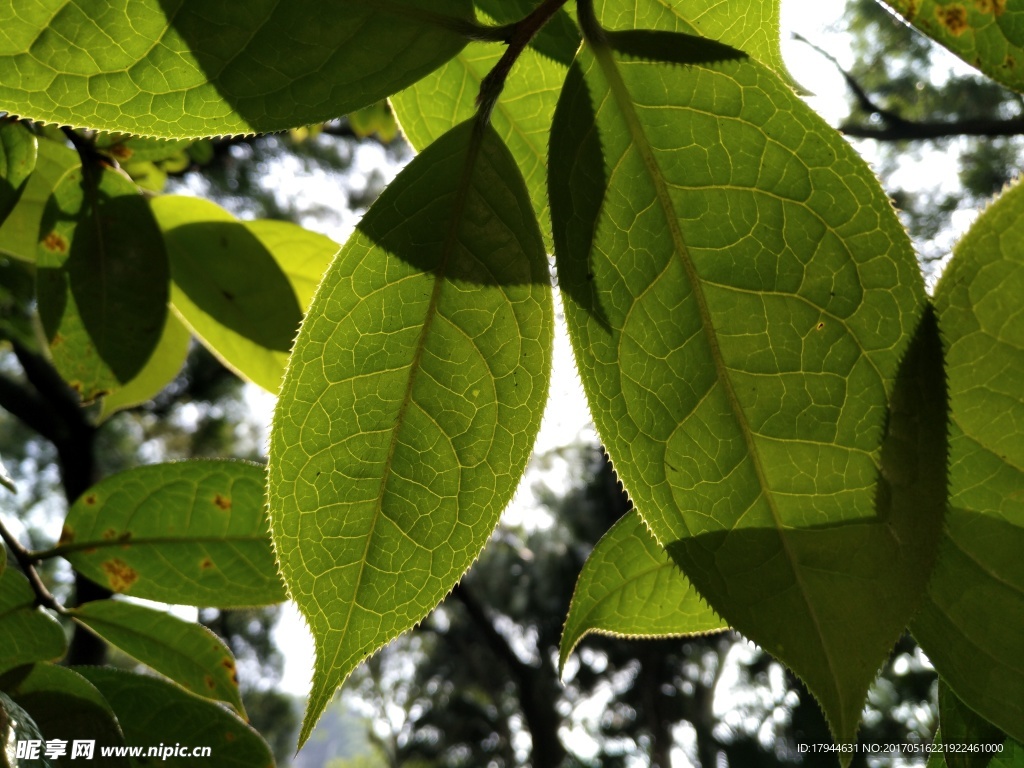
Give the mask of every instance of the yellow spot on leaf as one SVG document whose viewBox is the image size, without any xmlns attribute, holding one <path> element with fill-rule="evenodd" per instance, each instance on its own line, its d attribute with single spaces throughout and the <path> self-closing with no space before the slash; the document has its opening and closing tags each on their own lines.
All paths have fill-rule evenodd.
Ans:
<svg viewBox="0 0 1024 768">
<path fill-rule="evenodd" d="M 1005 10 L 1006 0 L 974 0 L 974 4 L 978 11 L 982 13 L 993 13 L 997 16 L 1001 15 Z"/>
<path fill-rule="evenodd" d="M 125 592 L 138 580 L 139 576 L 136 570 L 123 561 L 117 558 L 101 563 L 102 570 L 106 573 L 110 587 L 116 592 Z"/>
<path fill-rule="evenodd" d="M 211 570 L 214 566 L 213 561 L 207 557 L 202 560 L 199 567 L 203 570 Z"/>
<path fill-rule="evenodd" d="M 954 36 L 959 36 L 968 29 L 967 14 L 967 10 L 963 5 L 957 4 L 951 4 L 946 6 L 937 6 L 935 12 L 938 21 Z"/>
<path fill-rule="evenodd" d="M 220 509 L 226 511 L 230 509 L 232 505 L 230 498 L 224 496 L 218 493 L 214 498 L 214 504 Z"/>
<path fill-rule="evenodd" d="M 66 525 L 63 525 L 58 543 L 58 546 L 73 543 L 75 536 L 74 531 Z"/>
<path fill-rule="evenodd" d="M 67 240 L 56 232 L 52 230 L 42 241 L 43 246 L 48 250 L 55 252 L 66 253 L 68 249 L 68 245 Z"/>
</svg>

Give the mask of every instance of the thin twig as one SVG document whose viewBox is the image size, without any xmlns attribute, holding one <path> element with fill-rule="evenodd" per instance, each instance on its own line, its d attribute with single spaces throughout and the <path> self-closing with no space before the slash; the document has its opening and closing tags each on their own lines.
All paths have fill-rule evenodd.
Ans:
<svg viewBox="0 0 1024 768">
<path fill-rule="evenodd" d="M 482 81 L 477 99 L 479 124 L 485 124 L 489 121 L 492 110 L 503 89 L 511 68 L 525 49 L 536 35 L 553 16 L 569 0 L 544 0 L 535 10 L 519 21 L 504 28 L 508 33 L 507 41 L 508 46 L 501 58 Z"/>
<path fill-rule="evenodd" d="M 48 608 L 60 614 L 65 614 L 65 609 L 57 601 L 43 583 L 35 567 L 36 561 L 28 550 L 24 548 L 0 521 L 0 535 L 29 582 L 34 593 L 36 605 Z"/>
</svg>

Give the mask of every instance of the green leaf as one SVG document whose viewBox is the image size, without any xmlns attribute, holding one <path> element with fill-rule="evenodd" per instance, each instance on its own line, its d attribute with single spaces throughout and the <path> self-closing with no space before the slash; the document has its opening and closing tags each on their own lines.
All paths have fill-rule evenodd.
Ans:
<svg viewBox="0 0 1024 768">
<path fill-rule="evenodd" d="M 592 632 L 621 637 L 642 637 L 647 638 L 710 633 L 729 628 L 704 602 L 693 586 L 651 534 L 636 510 L 627 513 L 603 536 L 589 556 L 578 578 L 561 638 L 559 668 L 563 670 L 568 657 L 583 637 Z"/>
<path fill-rule="evenodd" d="M 510 149 L 523 175 L 550 251 L 551 228 L 546 189 L 546 166 L 548 138 L 555 105 L 566 70 L 579 44 L 579 34 L 565 12 L 560 10 L 516 62 L 492 114 L 491 123 Z M 504 48 L 492 43 L 472 43 L 445 65 L 391 98 L 406 137 L 417 150 L 421 150 L 456 125 L 474 116 L 480 83 L 501 57 Z M 481 2 L 476 5 L 498 23 L 511 23 L 527 15 L 537 3 L 527 0 Z"/>
<path fill-rule="evenodd" d="M 47 613 L 35 606 L 35 596 L 25 576 L 11 568 L 5 568 L 0 573 L 0 646 L 3 650 L 0 660 L 0 673 L 30 662 L 56 660 L 63 656 L 67 647 L 65 636 L 60 624 Z"/>
<path fill-rule="evenodd" d="M 910 627 L 941 676 L 964 703 L 1019 741 L 1024 741 L 1024 666 L 1020 663 L 1024 630 L 1024 568 L 1020 554 L 1024 546 L 1024 439 L 1024 315 L 1020 311 L 1020 296 L 1024 294 L 1024 189 L 1017 184 L 1001 196 L 978 219 L 954 250 L 954 257 L 937 287 L 935 303 L 945 346 L 950 405 L 949 507 L 939 557 L 923 609 Z"/>
<path fill-rule="evenodd" d="M 224 768 L 270 768 L 275 764 L 270 750 L 259 734 L 222 706 L 194 695 L 177 686 L 154 677 L 128 673 L 105 667 L 80 667 L 74 669 L 87 679 L 101 692 L 116 714 L 127 743 L 141 746 L 172 745 L 211 747 L 211 758 L 162 756 L 158 765 L 171 767 L 192 768 L 204 762 Z"/>
<path fill-rule="evenodd" d="M 54 141 L 43 139 L 38 141 L 38 153 L 34 170 L 28 179 L 17 204 L 0 227 L 0 251 L 23 261 L 36 262 L 41 220 L 48 200 L 61 180 L 80 164 L 77 153 L 65 146 Z"/>
<path fill-rule="evenodd" d="M 111 600 L 100 600 L 86 603 L 68 612 L 72 617 L 111 644 L 199 696 L 229 703 L 244 718 L 245 712 L 239 689 L 234 658 L 221 639 L 205 627 L 144 606 Z"/>
<path fill-rule="evenodd" d="M 0 742 L 6 746 L 11 744 L 16 745 L 18 741 L 42 740 L 42 736 L 36 724 L 31 716 L 0 689 Z M 3 766 L 7 768 L 50 768 L 51 764 L 48 760 L 44 759 L 35 760 L 19 759 L 14 762 L 8 762 L 7 753 L 0 753 L 4 759 Z"/>
<path fill-rule="evenodd" d="M 1006 740 L 1006 735 L 996 726 L 979 716 L 958 699 L 949 687 L 940 679 L 938 700 L 939 706 L 940 728 L 948 745 L 967 745 L 978 748 L 979 752 L 963 751 L 950 752 L 945 757 L 945 764 L 950 768 L 983 768 L 988 765 L 993 755 L 995 745 L 1002 745 Z"/>
<path fill-rule="evenodd" d="M 84 173 L 80 166 L 68 172 L 57 185 L 45 209 L 39 231 L 37 286 L 39 310 L 56 369 L 87 403 L 133 379 L 148 361 L 162 333 L 167 310 L 169 274 L 163 241 L 146 202 L 129 179 L 113 169 L 96 167 Z"/>
<path fill-rule="evenodd" d="M 1024 29 L 1021 23 L 1024 18 L 1024 10 L 1018 4 L 1004 0 L 886 0 L 884 1 L 921 31 L 947 48 L 966 62 L 1002 84 L 1018 91 L 1024 91 Z"/>
<path fill-rule="evenodd" d="M 411 162 L 373 205 L 324 278 L 297 339 L 275 415 L 270 448 L 270 499 L 273 534 L 284 577 L 317 642 L 316 674 L 300 738 L 303 743 L 335 691 L 359 661 L 420 620 L 443 598 L 478 555 L 518 483 L 537 432 L 546 397 L 551 359 L 553 315 L 547 265 L 540 233 L 514 159 L 492 129 L 477 130 L 468 122 L 445 135 Z"/>
<path fill-rule="evenodd" d="M 5 220 L 18 201 L 36 164 L 38 151 L 37 138 L 23 125 L 0 117 L 0 224 Z"/>
<path fill-rule="evenodd" d="M 601 45 L 585 45 L 567 79 L 552 130 L 551 197 L 559 275 L 576 359 L 599 433 L 639 512 L 720 617 L 791 666 L 816 694 L 839 741 L 853 741 L 867 688 L 916 607 L 931 565 L 941 519 L 941 490 L 905 506 L 923 481 L 918 472 L 895 473 L 887 494 L 877 487 L 888 398 L 922 310 L 923 285 L 909 241 L 877 181 L 853 150 L 769 71 L 733 49 L 700 38 L 644 32 L 611 35 L 621 54 Z M 925 400 L 938 414 L 938 443 L 925 456 L 942 464 L 942 392 Z M 920 356 L 929 376 L 940 362 L 933 327 Z M 915 427 L 912 415 L 897 420 L 905 430 Z M 670 64 L 643 60 L 668 56 Z"/>
<path fill-rule="evenodd" d="M 29 713 L 39 729 L 43 740 L 61 739 L 68 742 L 68 750 L 64 757 L 52 761 L 55 766 L 80 766 L 81 760 L 71 760 L 71 743 L 75 740 L 92 740 L 102 746 L 121 746 L 125 743 L 116 717 L 105 699 L 95 687 L 79 674 L 65 667 L 42 663 L 18 668 L 7 673 L 0 680 L 0 688 L 8 693 L 14 701 Z M 128 759 L 109 756 L 104 758 L 104 765 L 118 768 L 131 765 Z"/>
<path fill-rule="evenodd" d="M 223 607 L 270 604 L 286 598 L 276 571 L 266 518 L 263 470 L 247 462 L 199 460 L 138 467 L 107 478 L 82 495 L 69 510 L 56 553 L 63 554 L 80 573 L 114 591 L 168 603 Z"/>
<path fill-rule="evenodd" d="M 174 313 L 168 313 L 162 334 L 148 362 L 133 379 L 104 397 L 97 420 L 102 422 L 118 411 L 129 408 L 153 399 L 169 383 L 177 376 L 184 364 L 189 350 L 191 336 L 188 330 Z"/>
<path fill-rule="evenodd" d="M 141 0 L 99 12 L 89 6 L 57 0 L 26 6 L 22 0 L 0 1 L 4 32 L 0 40 L 0 109 L 32 120 L 166 138 L 181 138 L 275 131 L 329 120 L 377 101 L 419 79 L 455 55 L 466 42 L 461 29 L 473 19 L 471 0 L 345 0 L 328 4 L 312 0 L 297 0 L 284 4 L 262 0 L 247 5 L 242 13 L 234 0 Z"/>
<path fill-rule="evenodd" d="M 172 304 L 192 330 L 229 368 L 273 393 L 277 392 L 298 325 L 320 279 L 339 247 L 331 239 L 287 222 L 271 221 L 241 222 L 219 206 L 198 198 L 163 196 L 152 200 L 152 208 L 165 237 L 172 267 Z"/>
<path fill-rule="evenodd" d="M 26 349 L 41 354 L 42 346 L 36 323 L 36 285 L 34 264 L 0 255 L 0 340 L 16 341 Z"/>
<path fill-rule="evenodd" d="M 603 27 L 610 29 L 648 29 L 697 35 L 721 42 L 746 53 L 792 84 L 793 80 L 785 66 L 781 53 L 780 0 L 747 0 L 739 10 L 735 4 L 715 0 L 690 0 L 684 3 L 677 0 L 594 0 L 595 15 Z"/>
</svg>

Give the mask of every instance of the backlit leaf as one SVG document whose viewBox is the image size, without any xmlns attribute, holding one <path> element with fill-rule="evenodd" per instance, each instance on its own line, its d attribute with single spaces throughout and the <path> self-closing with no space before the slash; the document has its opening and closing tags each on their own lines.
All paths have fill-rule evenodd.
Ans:
<svg viewBox="0 0 1024 768">
<path fill-rule="evenodd" d="M 67 646 L 65 636 L 60 624 L 47 613 L 35 606 L 35 596 L 25 576 L 12 568 L 5 568 L 0 573 L 0 647 L 3 651 L 0 655 L 0 673 L 31 662 L 55 660 L 64 655 Z"/>
<path fill-rule="evenodd" d="M 24 190 L 20 196 L 17 204 L 0 227 L 0 251 L 23 261 L 36 262 L 41 220 L 46 203 L 63 177 L 79 166 L 78 153 L 64 145 L 48 139 L 39 139 L 38 152 L 34 171 L 28 178 Z"/>
<path fill-rule="evenodd" d="M 232 0 L 142 0 L 95 7 L 88 3 L 49 0 L 27 4 L 20 0 L 0 1 L 0 72 L 0 109 L 33 120 L 149 136 L 181 138 L 275 131 L 329 120 L 376 101 L 419 79 L 456 54 L 466 42 L 458 27 L 472 19 L 472 0 L 341 0 L 327 4 L 313 0 L 282 3 L 259 0 L 241 6 Z"/>
<path fill-rule="evenodd" d="M 173 684 L 151 676 L 133 674 L 105 667 L 75 667 L 76 671 L 92 683 L 103 695 L 117 716 L 127 744 L 151 747 L 179 745 L 190 747 L 210 747 L 211 753 L 209 758 L 181 757 L 169 755 L 149 759 L 151 763 L 174 768 L 192 768 L 204 762 L 227 768 L 272 768 L 274 761 L 269 748 L 258 733 L 222 706 L 194 695 Z"/>
<path fill-rule="evenodd" d="M 240 221 L 212 202 L 191 197 L 163 196 L 152 200 L 153 211 L 165 236 L 173 278 L 171 304 L 206 346 L 233 371 L 276 394 L 297 327 L 319 281 L 339 246 L 328 238 L 285 221 Z"/>
<path fill-rule="evenodd" d="M 103 398 L 98 420 L 103 421 L 117 411 L 135 406 L 148 401 L 155 397 L 169 383 L 177 376 L 184 364 L 189 350 L 191 336 L 188 330 L 174 313 L 168 313 L 162 334 L 148 362 L 133 379 Z"/>
<path fill-rule="evenodd" d="M 116 592 L 169 603 L 222 607 L 271 604 L 286 597 L 276 571 L 265 511 L 264 473 L 261 467 L 244 462 L 199 460 L 137 467 L 105 479 L 78 498 L 66 518 L 58 549 L 80 573 Z"/>
<path fill-rule="evenodd" d="M 721 0 L 627 0 L 594 0 L 594 11 L 602 26 L 611 30 L 648 29 L 697 35 L 719 41 L 742 51 L 771 69 L 778 75 L 792 82 L 781 56 L 780 0 L 746 0 L 741 6 Z"/>
<path fill-rule="evenodd" d="M 124 744 L 123 735 L 112 710 L 100 692 L 82 676 L 68 668 L 46 663 L 41 663 L 17 668 L 0 677 L 0 690 L 4 691 L 31 716 L 44 740 L 60 739 L 68 742 L 69 747 L 74 740 L 92 740 L 102 746 L 120 746 Z M 70 747 L 64 756 L 53 761 L 53 766 L 78 766 L 82 759 L 72 760 Z M 122 768 L 131 765 L 128 759 L 111 756 L 104 756 L 104 764 L 116 768 Z"/>
<path fill-rule="evenodd" d="M 526 182 L 533 205 L 550 250 L 550 219 L 547 200 L 546 169 L 548 136 L 558 94 L 568 66 L 579 44 L 579 33 L 564 10 L 558 12 L 516 62 L 492 114 L 491 122 L 514 156 Z M 481 81 L 501 57 L 505 47 L 492 43 L 471 43 L 445 65 L 391 98 L 404 133 L 414 148 L 421 150 L 459 123 L 473 116 L 476 110 L 475 102 Z M 503 24 L 513 22 L 527 15 L 536 4 L 533 0 L 478 1 L 481 19 Z"/>
<path fill-rule="evenodd" d="M 931 565 L 942 511 L 940 491 L 906 506 L 923 479 L 916 463 L 878 487 L 887 401 L 922 310 L 923 286 L 909 241 L 874 177 L 849 146 L 768 70 L 731 48 L 697 38 L 640 31 L 611 36 L 615 47 L 585 45 L 567 79 L 553 127 L 550 180 L 560 286 L 564 292 L 570 335 L 595 422 L 621 479 L 652 531 L 722 618 L 788 664 L 817 696 L 839 741 L 853 741 L 868 686 L 916 607 Z M 940 362 L 933 324 L 913 365 L 932 377 Z M 938 413 L 938 445 L 927 456 L 942 455 L 942 391 L 925 399 Z M 911 432 L 921 420 L 911 413 L 894 421 Z M 910 434 L 914 446 L 932 435 Z"/>
<path fill-rule="evenodd" d="M 1024 741 L 1024 643 L 1024 470 L 1024 315 L 1021 311 L 1021 297 L 1024 293 L 1024 189 L 1017 184 L 1001 196 L 979 218 L 955 248 L 954 257 L 937 287 L 935 302 L 945 347 L 950 404 L 950 483 L 946 530 L 923 609 L 910 628 L 938 671 L 963 702 L 1017 740 Z"/>
<path fill-rule="evenodd" d="M 64 175 L 46 204 L 38 233 L 37 284 L 39 311 L 56 369 L 87 403 L 133 379 L 150 358 L 164 326 L 169 288 L 167 258 L 161 235 L 146 202 L 132 182 L 114 169 L 96 167 L 84 172 L 80 166 Z"/>
<path fill-rule="evenodd" d="M 439 139 L 409 165 L 373 205 L 326 275 L 296 342 L 275 415 L 270 448 L 270 505 L 276 550 L 291 594 L 311 626 L 317 650 L 314 684 L 300 738 L 303 743 L 335 691 L 359 661 L 422 619 L 448 592 L 480 552 L 516 486 L 536 436 L 547 393 L 553 325 L 549 277 L 540 233 L 514 159 L 491 128 L 476 132 L 467 122 Z"/>
<path fill-rule="evenodd" d="M 727 629 L 727 625 L 703 601 L 693 586 L 651 534 L 636 510 L 627 513 L 603 536 L 589 556 L 577 581 L 560 644 L 560 671 L 578 642 L 590 632 L 623 637 L 660 637 L 707 633 Z"/>
<path fill-rule="evenodd" d="M 884 0 L 917 28 L 944 46 L 965 61 L 1001 83 L 1018 91 L 1024 90 L 1024 13 L 1020 5 L 1012 0 L 905 0 Z"/>
<path fill-rule="evenodd" d="M 69 612 L 72 617 L 111 644 L 199 696 L 229 703 L 241 715 L 245 715 L 238 684 L 234 658 L 221 639 L 205 627 L 147 607 L 113 600 L 100 600 L 85 603 Z"/>
<path fill-rule="evenodd" d="M 0 225 L 4 221 L 19 199 L 36 164 L 38 150 L 36 137 L 23 124 L 0 118 Z"/>
</svg>

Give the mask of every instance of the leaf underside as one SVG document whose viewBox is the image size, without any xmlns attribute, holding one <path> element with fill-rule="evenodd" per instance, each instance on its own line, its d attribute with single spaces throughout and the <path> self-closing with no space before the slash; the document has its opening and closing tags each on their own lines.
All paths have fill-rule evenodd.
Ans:
<svg viewBox="0 0 1024 768">
<path fill-rule="evenodd" d="M 327 4 L 313 0 L 294 0 L 288 3 L 259 0 L 241 6 L 231 0 L 137 0 L 99 5 L 81 0 L 48 0 L 27 4 L 20 0 L 1 0 L 0 7 L 0 72 L 0 110 L 36 121 L 165 138 L 184 138 L 269 132 L 326 121 L 372 103 L 419 79 L 460 51 L 466 39 L 451 26 L 472 19 L 472 0 L 340 0 Z"/>
<path fill-rule="evenodd" d="M 566 80 L 552 131 L 550 184 L 559 277 L 576 358 L 599 432 L 639 512 L 720 617 L 791 666 L 816 694 L 839 741 L 853 741 L 867 688 L 915 608 L 931 563 L 943 506 L 875 510 L 888 396 L 922 309 L 923 287 L 909 241 L 873 175 L 849 147 L 769 71 L 733 49 L 700 38 L 641 32 L 610 35 L 618 49 L 585 44 Z M 928 364 L 938 362 L 933 337 Z M 916 524 L 926 535 L 904 536 Z M 941 410 L 941 391 L 929 401 Z"/>
<path fill-rule="evenodd" d="M 1024 91 L 1024 27 L 1021 22 L 1024 17 L 1024 11 L 1017 2 L 1002 0 L 886 0 L 884 1 L 918 29 L 947 48 L 966 62 L 1002 84 L 1017 91 Z"/>
<path fill-rule="evenodd" d="M 19 572 L 11 568 L 5 568 L 0 573 L 0 646 L 3 650 L 0 660 L 0 674 L 20 665 L 38 661 L 58 660 L 65 653 L 67 646 L 65 635 L 59 623 L 35 605 L 35 596 L 26 578 Z"/>
<path fill-rule="evenodd" d="M 627 637 L 659 637 L 701 634 L 728 629 L 728 625 L 719 618 L 702 599 L 693 586 L 651 534 L 639 514 L 632 509 L 604 535 L 589 556 L 577 581 L 560 643 L 559 669 L 563 670 L 570 653 L 585 635 L 592 632 Z"/>
<path fill-rule="evenodd" d="M 534 440 L 547 394 L 553 326 L 549 276 L 540 233 L 523 183 L 510 153 L 491 128 L 476 133 L 468 122 L 442 137 L 414 160 L 374 204 L 323 280 L 295 345 L 275 415 L 270 448 L 270 498 L 274 540 L 288 588 L 311 626 L 317 648 L 316 673 L 299 744 L 304 741 L 337 688 L 361 660 L 422 619 L 446 594 L 476 558 L 518 483 Z"/>
<path fill-rule="evenodd" d="M 954 250 L 954 256 L 936 290 L 935 304 L 945 347 L 950 403 L 949 508 L 940 553 L 924 605 L 910 628 L 940 674 L 964 703 L 1019 741 L 1024 742 L 1024 561 L 1024 434 L 1024 317 L 1020 299 L 1024 290 L 1024 189 L 1018 184 L 1007 191 L 982 214 Z"/>
<path fill-rule="evenodd" d="M 265 479 L 262 467 L 242 461 L 199 460 L 138 467 L 113 476 L 92 487 L 74 503 L 65 521 L 60 542 L 66 558 L 81 574 L 117 592 L 173 604 L 223 607 L 271 604 L 286 598 L 276 571 L 265 508 Z"/>
</svg>

